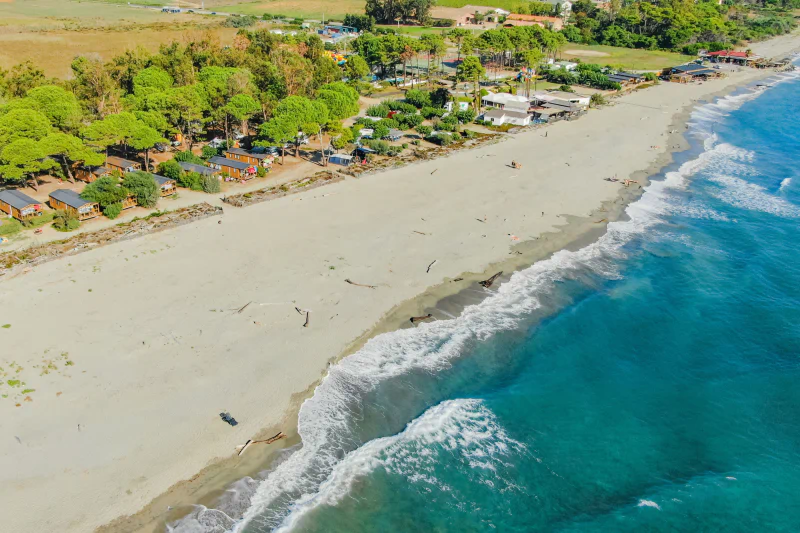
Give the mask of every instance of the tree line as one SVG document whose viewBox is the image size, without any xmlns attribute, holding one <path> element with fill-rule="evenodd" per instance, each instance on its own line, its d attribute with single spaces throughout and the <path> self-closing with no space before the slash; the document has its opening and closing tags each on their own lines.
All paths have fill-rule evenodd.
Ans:
<svg viewBox="0 0 800 533">
<path fill-rule="evenodd" d="M 313 34 L 275 35 L 265 30 L 240 30 L 231 46 L 223 46 L 210 34 L 187 43 L 171 42 L 153 54 L 141 47 L 127 51 L 105 62 L 93 57 L 78 57 L 71 63 L 72 79 L 51 79 L 29 61 L 0 72 L 0 175 L 6 183 L 23 183 L 31 179 L 35 187 L 37 175 L 46 172 L 72 181 L 74 165 L 102 165 L 109 148 L 120 149 L 125 154 L 142 154 L 145 166 L 149 170 L 149 151 L 157 144 L 179 135 L 190 150 L 200 136 L 211 130 L 219 132 L 230 142 L 235 133 L 250 134 L 253 122 L 261 143 L 292 141 L 291 134 L 300 129 L 310 135 L 337 129 L 336 121 L 357 113 L 358 92 L 340 82 L 345 76 L 356 81 L 370 70 L 360 57 L 348 62 L 344 69 L 327 57 L 321 40 Z M 295 117 L 300 123 L 290 125 L 287 116 Z M 308 112 L 309 106 L 314 106 L 316 114 Z"/>
</svg>

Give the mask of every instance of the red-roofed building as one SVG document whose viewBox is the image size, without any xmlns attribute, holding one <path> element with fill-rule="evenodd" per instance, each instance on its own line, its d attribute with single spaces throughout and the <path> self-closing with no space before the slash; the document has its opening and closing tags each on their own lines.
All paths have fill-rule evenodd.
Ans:
<svg viewBox="0 0 800 533">
<path fill-rule="evenodd" d="M 506 21 L 502 24 L 506 27 L 515 26 L 531 26 L 535 25 L 554 30 L 559 30 L 563 28 L 563 19 L 556 17 L 516 14 L 511 14 L 506 17 Z"/>
<path fill-rule="evenodd" d="M 721 62 L 734 63 L 742 65 L 745 65 L 751 62 L 759 60 L 761 56 L 754 55 L 744 51 L 739 51 L 721 50 L 723 51 L 709 52 L 701 51 L 700 56 L 704 58 L 708 58 L 712 60 L 712 62 Z"/>
</svg>

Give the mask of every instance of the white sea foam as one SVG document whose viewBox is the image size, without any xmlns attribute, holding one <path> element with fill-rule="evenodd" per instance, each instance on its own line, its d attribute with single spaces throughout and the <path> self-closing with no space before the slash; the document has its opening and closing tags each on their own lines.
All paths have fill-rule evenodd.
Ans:
<svg viewBox="0 0 800 533">
<path fill-rule="evenodd" d="M 717 144 L 717 137 L 709 130 L 705 153 L 683 164 L 677 171 L 667 173 L 664 180 L 652 182 L 640 199 L 627 207 L 628 220 L 609 224 L 607 233 L 593 244 L 574 252 L 563 250 L 525 270 L 517 272 L 481 303 L 465 308 L 458 318 L 424 324 L 417 328 L 391 332 L 373 338 L 359 351 L 331 367 L 311 398 L 302 403 L 297 428 L 304 445 L 273 470 L 253 495 L 248 509 L 232 529 L 239 532 L 253 520 L 271 528 L 290 524 L 315 506 L 340 498 L 358 477 L 378 467 L 386 468 L 412 464 L 412 454 L 403 451 L 410 438 L 446 439 L 454 446 L 475 441 L 482 435 L 493 435 L 482 444 L 506 445 L 494 428 L 470 436 L 466 425 L 453 422 L 460 419 L 451 417 L 450 425 L 442 426 L 443 412 L 430 410 L 397 436 L 374 439 L 363 445 L 356 433 L 364 399 L 379 386 L 411 372 L 436 372 L 448 368 L 470 343 L 485 339 L 501 331 L 515 328 L 523 318 L 541 307 L 540 297 L 560 281 L 583 275 L 586 271 L 608 278 L 619 277 L 618 266 L 626 256 L 625 245 L 671 213 L 670 197 L 673 191 L 685 187 L 689 176 L 711 165 L 720 170 L 752 159 L 752 153 L 726 144 Z M 718 116 L 751 99 L 748 93 L 699 108 L 695 113 L 699 117 Z M 484 448 L 465 446 L 464 456 L 477 467 L 491 469 L 491 457 Z M 414 482 L 437 482 L 426 473 L 409 469 L 405 474 Z M 208 529 L 174 529 L 181 533 L 191 531 L 215 532 L 228 523 L 221 519 Z M 438 408 L 462 413 L 463 405 L 447 402 Z M 424 448 L 416 448 L 420 455 L 426 454 Z M 403 458 L 391 456 L 395 451 Z"/>
<path fill-rule="evenodd" d="M 781 183 L 779 189 L 780 191 L 784 191 L 785 189 L 789 187 L 792 181 L 792 178 L 786 178 L 781 181 Z"/>
<path fill-rule="evenodd" d="M 337 464 L 315 494 L 307 494 L 294 503 L 290 513 L 277 531 L 288 531 L 312 509 L 325 505 L 334 505 L 349 493 L 355 481 L 378 469 L 382 469 L 389 473 L 404 476 L 411 483 L 432 485 L 445 492 L 452 490 L 437 479 L 434 474 L 436 449 L 447 452 L 449 461 L 460 461 L 464 466 L 494 472 L 502 456 L 525 451 L 525 446 L 509 437 L 497 423 L 494 415 L 479 400 L 461 399 L 444 402 L 429 409 L 421 416 L 409 424 L 404 431 L 394 436 L 376 439 L 349 453 Z M 493 488 L 500 486 L 507 487 L 509 483 L 501 479 L 488 479 L 484 477 L 481 482 Z"/>
<path fill-rule="evenodd" d="M 800 209 L 782 198 L 771 194 L 763 187 L 746 181 L 740 178 L 728 175 L 711 175 L 710 179 L 722 187 L 711 193 L 719 199 L 735 207 L 755 211 L 760 211 L 782 217 L 800 217 Z"/>
<path fill-rule="evenodd" d="M 660 511 L 661 507 L 655 502 L 648 500 L 647 500 L 641 499 L 643 500 L 639 500 L 638 507 L 647 507 L 654 508 Z"/>
</svg>

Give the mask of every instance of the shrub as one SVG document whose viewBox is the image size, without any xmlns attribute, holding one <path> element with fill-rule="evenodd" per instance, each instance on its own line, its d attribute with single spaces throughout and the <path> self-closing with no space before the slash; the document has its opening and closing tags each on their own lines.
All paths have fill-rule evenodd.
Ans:
<svg viewBox="0 0 800 533">
<path fill-rule="evenodd" d="M 249 15 L 244 15 L 242 16 L 230 16 L 223 22 L 223 26 L 235 28 L 244 28 L 252 26 L 256 23 L 257 19 L 255 16 Z"/>
<path fill-rule="evenodd" d="M 267 170 L 263 167 L 259 165 L 257 168 L 257 177 L 262 178 L 266 176 L 267 174 Z"/>
<path fill-rule="evenodd" d="M 379 105 L 374 105 L 367 108 L 366 113 L 367 116 L 386 118 L 388 114 L 391 110 L 387 105 L 383 104 L 377 104 Z"/>
<path fill-rule="evenodd" d="M 429 106 L 425 106 L 419 111 L 424 118 L 429 119 L 433 117 L 441 117 L 447 110 L 443 108 L 437 108 Z"/>
<path fill-rule="evenodd" d="M 202 150 L 201 159 L 208 159 L 215 156 L 220 155 L 220 149 L 216 148 L 207 145 L 203 146 Z"/>
<path fill-rule="evenodd" d="M 382 125 L 390 129 L 395 129 L 399 127 L 399 124 L 397 120 L 393 119 L 382 119 L 375 125 Z"/>
<path fill-rule="evenodd" d="M 434 19 L 432 22 L 432 26 L 435 27 L 453 27 L 455 24 L 455 20 L 451 19 Z"/>
<path fill-rule="evenodd" d="M 123 209 L 122 203 L 114 203 L 106 205 L 103 209 L 103 214 L 110 219 L 116 219 L 121 213 Z"/>
<path fill-rule="evenodd" d="M 599 93 L 596 93 L 591 95 L 590 100 L 590 104 L 594 107 L 607 104 L 606 99 L 603 95 Z"/>
<path fill-rule="evenodd" d="M 389 135 L 389 128 L 383 124 L 379 123 L 374 125 L 372 139 L 381 139 Z"/>
<path fill-rule="evenodd" d="M 98 203 L 104 214 L 106 214 L 107 209 L 113 205 L 119 204 L 119 212 L 115 212 L 115 208 L 110 210 L 109 218 L 116 218 L 121 210 L 121 202 L 128 197 L 130 193 L 128 189 L 119 185 L 119 179 L 113 176 L 104 176 L 87 185 L 80 194 L 81 198 L 88 201 Z"/>
<path fill-rule="evenodd" d="M 199 173 L 195 172 L 190 172 L 188 173 L 182 173 L 177 180 L 178 185 L 182 187 L 188 188 L 192 190 L 199 191 L 203 190 L 202 185 L 202 177 Z"/>
<path fill-rule="evenodd" d="M 560 91 L 573 93 L 575 92 L 570 85 L 561 85 L 559 88 Z"/>
<path fill-rule="evenodd" d="M 386 155 L 390 150 L 390 145 L 385 141 L 380 140 L 376 139 L 368 140 L 366 145 L 380 155 Z"/>
<path fill-rule="evenodd" d="M 206 175 L 201 178 L 201 186 L 203 191 L 210 194 L 217 193 L 221 192 L 221 187 L 220 180 L 216 176 Z"/>
<path fill-rule="evenodd" d="M 417 108 L 413 105 L 409 103 L 405 102 L 401 100 L 396 100 L 392 101 L 387 101 L 382 103 L 382 105 L 386 105 L 389 109 L 393 111 L 397 111 L 401 112 L 405 114 L 416 114 Z"/>
<path fill-rule="evenodd" d="M 438 133 L 435 135 L 433 135 L 427 138 L 427 140 L 434 143 L 444 147 L 449 145 L 453 142 L 452 136 L 446 133 Z"/>
<path fill-rule="evenodd" d="M 656 73 L 652 72 L 646 72 L 644 75 L 644 79 L 651 82 L 656 81 L 658 80 L 658 76 Z"/>
<path fill-rule="evenodd" d="M 400 128 L 405 129 L 411 129 L 419 125 L 424 121 L 424 117 L 418 114 L 401 114 L 399 115 L 395 115 L 394 119 L 398 122 Z"/>
<path fill-rule="evenodd" d="M 76 215 L 71 212 L 63 210 L 56 210 L 53 219 L 53 227 L 57 230 L 66 232 L 75 230 L 79 227 L 80 223 Z"/>
<path fill-rule="evenodd" d="M 476 137 L 477 133 L 471 130 L 466 130 L 462 131 L 462 136 L 467 139 L 472 139 Z"/>
<path fill-rule="evenodd" d="M 418 139 L 414 140 L 412 142 L 415 146 L 419 146 L 421 145 L 421 141 Z"/>
<path fill-rule="evenodd" d="M 466 110 L 458 111 L 455 115 L 460 123 L 464 124 L 472 122 L 476 118 L 476 114 L 473 108 L 469 108 Z"/>
<path fill-rule="evenodd" d="M 431 101 L 430 92 L 418 89 L 412 89 L 407 91 L 405 95 L 405 101 L 410 104 L 418 108 L 422 108 L 430 105 Z"/>
<path fill-rule="evenodd" d="M 160 188 L 153 178 L 151 174 L 141 171 L 136 171 L 127 174 L 123 179 L 122 185 L 136 196 L 137 204 L 143 207 L 150 208 L 155 207 L 160 197 Z"/>
<path fill-rule="evenodd" d="M 432 127 L 425 125 L 420 125 L 415 128 L 417 132 L 418 133 L 424 137 L 425 137 L 429 136 L 432 132 L 433 131 Z"/>
<path fill-rule="evenodd" d="M 159 174 L 163 176 L 173 180 L 180 181 L 180 179 L 183 174 L 183 170 L 180 166 L 176 160 L 170 160 L 165 162 L 160 163 L 157 168 Z"/>
<path fill-rule="evenodd" d="M 173 160 L 180 162 L 186 162 L 200 164 L 204 164 L 204 160 L 190 151 L 179 151 L 174 155 Z"/>
<path fill-rule="evenodd" d="M 407 149 L 409 145 L 407 144 L 409 143 L 402 143 L 401 147 L 403 148 L 401 149 Z"/>
</svg>

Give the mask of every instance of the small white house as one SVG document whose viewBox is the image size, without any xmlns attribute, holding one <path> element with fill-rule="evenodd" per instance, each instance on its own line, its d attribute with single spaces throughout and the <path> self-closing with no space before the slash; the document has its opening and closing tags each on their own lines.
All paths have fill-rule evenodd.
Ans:
<svg viewBox="0 0 800 533">
<path fill-rule="evenodd" d="M 555 61 L 551 58 L 547 60 L 547 64 L 557 69 L 563 69 L 571 72 L 577 69 L 578 64 L 573 62 L 567 61 Z"/>
<path fill-rule="evenodd" d="M 482 105 L 485 106 L 495 107 L 501 109 L 507 109 L 522 112 L 526 112 L 530 106 L 530 102 L 525 96 L 519 95 L 514 95 L 506 93 L 495 93 L 489 92 L 488 94 L 482 97 Z"/>
<path fill-rule="evenodd" d="M 590 103 L 590 96 L 562 91 L 538 91 L 533 94 L 532 101 L 538 104 L 547 103 L 558 103 L 567 102 L 576 105 L 581 108 L 585 109 L 589 107 Z"/>
<path fill-rule="evenodd" d="M 530 124 L 531 116 L 526 112 L 521 112 L 504 109 L 495 109 L 486 112 L 484 115 L 484 120 L 489 121 L 492 125 L 499 126 L 505 124 L 511 124 L 519 126 L 526 126 Z"/>
<path fill-rule="evenodd" d="M 459 105 L 457 111 L 465 111 L 469 109 L 470 103 L 468 102 L 456 102 L 450 101 L 445 104 L 446 112 L 453 112 L 456 103 Z"/>
</svg>

